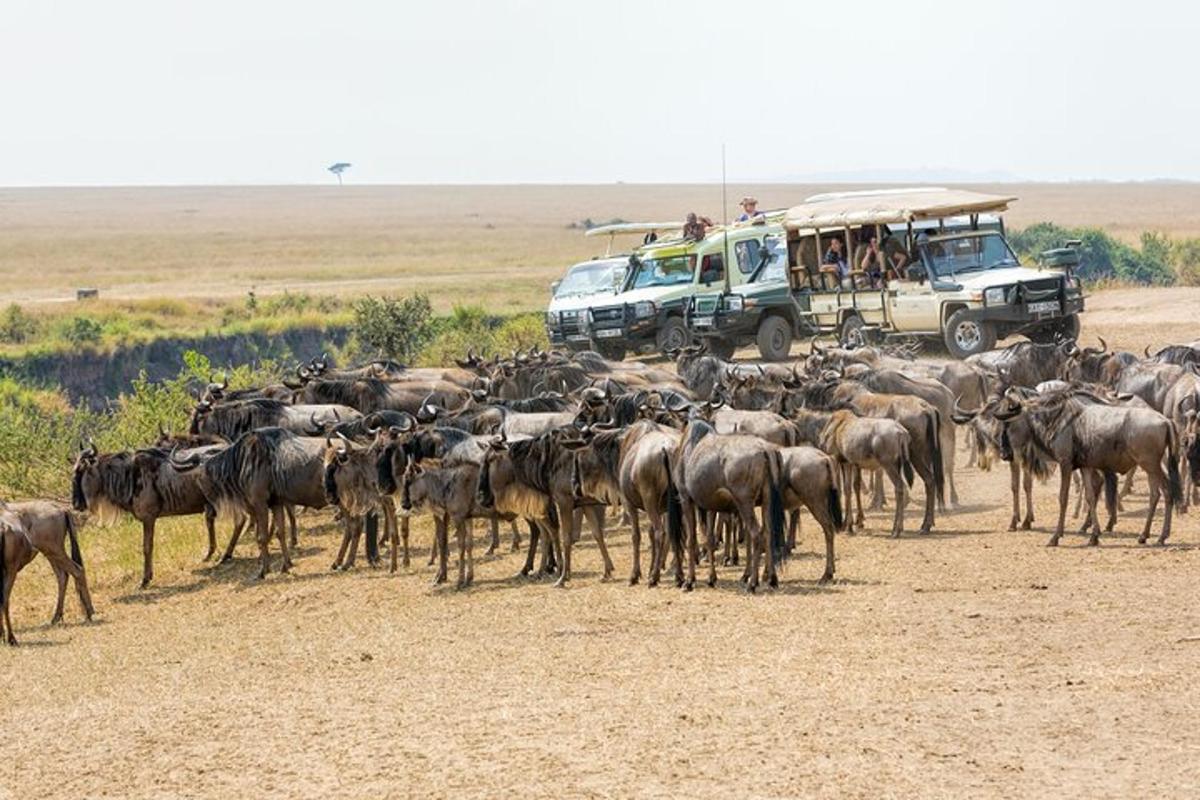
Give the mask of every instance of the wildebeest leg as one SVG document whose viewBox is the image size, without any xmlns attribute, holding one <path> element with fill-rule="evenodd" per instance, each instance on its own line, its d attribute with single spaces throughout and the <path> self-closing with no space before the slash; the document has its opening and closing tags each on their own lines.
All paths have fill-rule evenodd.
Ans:
<svg viewBox="0 0 1200 800">
<path fill-rule="evenodd" d="M 435 528 L 435 534 L 432 538 L 428 560 L 426 566 L 433 566 L 438 556 L 439 539 L 436 533 L 437 517 L 437 513 L 434 514 Z"/>
<path fill-rule="evenodd" d="M 1118 496 L 1118 502 L 1132 493 L 1137 469 L 1135 468 L 1126 473 L 1124 482 L 1121 490 Z"/>
<path fill-rule="evenodd" d="M 1143 530 L 1138 540 L 1139 544 L 1145 544 L 1149 536 L 1159 500 L 1166 485 L 1165 477 L 1162 473 L 1160 464 L 1156 462 L 1153 467 L 1146 469 L 1149 482 L 1149 505 Z M 1169 493 L 1167 493 L 1165 507 L 1165 518 L 1162 535 L 1159 540 L 1160 544 L 1164 542 L 1169 533 L 1172 506 Z"/>
<path fill-rule="evenodd" d="M 388 540 L 390 551 L 390 557 L 389 572 L 396 573 L 398 566 L 398 556 L 399 544 L 397 530 L 397 520 L 394 503 L 391 498 L 386 496 L 381 499 L 381 506 L 385 529 L 385 536 Z"/>
<path fill-rule="evenodd" d="M 1012 513 L 1008 530 L 1013 531 L 1017 529 L 1020 518 L 1020 483 L 1022 468 L 1015 457 L 1009 462 L 1010 476 L 1010 486 L 1012 505 Z"/>
<path fill-rule="evenodd" d="M 886 502 L 881 471 L 877 470 L 872 472 L 871 480 L 872 496 L 868 508 L 873 511 L 885 508 Z M 847 493 L 851 488 L 847 483 Z M 847 514 L 847 520 L 850 516 Z"/>
<path fill-rule="evenodd" d="M 724 558 L 723 562 L 726 566 L 738 564 L 739 560 L 736 538 L 734 534 L 732 522 L 726 513 L 718 515 L 718 530 L 723 541 L 724 553 Z"/>
<path fill-rule="evenodd" d="M 54 625 L 62 621 L 63 616 L 66 590 L 68 578 L 66 572 L 53 562 L 51 562 L 51 566 L 54 573 L 57 584 L 57 590 L 56 607 L 50 624 Z"/>
<path fill-rule="evenodd" d="M 447 580 L 448 562 L 448 531 L 447 526 L 448 522 L 447 515 L 443 513 L 435 513 L 435 535 L 438 553 L 438 568 L 435 575 L 434 586 L 443 583 Z"/>
<path fill-rule="evenodd" d="M 84 568 L 72 559 L 62 547 L 61 543 L 57 543 L 57 550 L 41 550 L 57 573 L 61 571 L 65 581 L 68 577 L 74 580 L 77 594 L 86 617 L 90 621 L 95 614 Z M 63 596 L 64 592 L 60 590 L 58 615 L 61 619 L 64 600 Z"/>
<path fill-rule="evenodd" d="M 1059 514 L 1054 534 L 1048 542 L 1048 546 L 1057 546 L 1064 530 L 1065 523 L 1073 472 L 1067 464 L 1060 464 Z"/>
<path fill-rule="evenodd" d="M 738 505 L 738 516 L 745 528 L 748 550 L 747 555 L 749 570 L 749 574 L 746 586 L 748 592 L 754 593 L 757 589 L 759 583 L 760 557 L 764 548 L 770 551 L 770 543 L 762 541 L 763 528 L 759 525 L 752 506 L 748 508 Z M 773 566 L 770 553 L 767 552 L 767 565 L 769 572 L 773 572 Z"/>
<path fill-rule="evenodd" d="M 715 530 L 716 526 L 715 515 L 707 514 L 702 519 L 702 526 L 708 553 L 707 559 L 709 568 L 708 586 L 715 587 L 717 579 L 716 564 L 716 553 Z"/>
<path fill-rule="evenodd" d="M 854 493 L 857 504 L 857 524 L 860 528 L 865 526 L 865 518 L 862 501 L 862 470 L 858 467 L 852 467 L 854 487 Z"/>
<path fill-rule="evenodd" d="M 494 553 L 498 550 L 500 542 L 499 527 L 499 520 L 497 516 L 493 515 L 489 520 L 491 537 L 489 546 L 485 552 L 485 555 L 490 555 Z"/>
<path fill-rule="evenodd" d="M 269 544 L 271 532 L 269 508 L 254 508 L 254 519 L 256 540 L 260 551 L 260 569 L 258 575 L 260 580 L 265 578 L 269 571 Z"/>
<path fill-rule="evenodd" d="M 282 553 L 280 572 L 285 573 L 289 572 L 293 565 L 291 558 L 287 532 L 285 529 L 285 510 L 290 507 L 285 506 L 283 509 L 277 508 L 272 510 L 273 522 Z"/>
<path fill-rule="evenodd" d="M 845 506 L 843 515 L 847 533 L 851 535 L 855 533 L 854 521 L 852 465 L 847 462 L 839 464 L 839 480 L 842 490 L 841 499 Z"/>
<path fill-rule="evenodd" d="M 289 504 L 284 507 L 286 514 L 290 530 L 290 547 L 298 547 L 298 530 L 295 507 Z"/>
<path fill-rule="evenodd" d="M 343 535 L 337 554 L 331 568 L 333 570 L 338 570 L 342 568 L 350 543 L 352 536 L 350 520 L 347 518 L 342 521 Z"/>
<path fill-rule="evenodd" d="M 789 526 L 787 542 L 787 551 L 789 554 L 794 551 L 796 546 L 800 527 L 800 509 L 791 509 L 789 516 Z"/>
<path fill-rule="evenodd" d="M 604 563 L 604 570 L 603 581 L 611 580 L 614 567 L 606 545 L 605 536 L 605 508 L 601 506 L 591 506 L 584 509 L 584 514 L 590 524 Z"/>
<path fill-rule="evenodd" d="M 1026 530 L 1030 530 L 1034 521 L 1033 493 L 1033 470 L 1027 466 L 1023 466 L 1021 470 L 1023 474 L 1023 483 L 1026 502 L 1026 514 L 1022 524 L 1022 529 Z"/>
<path fill-rule="evenodd" d="M 887 475 L 894 488 L 894 497 L 896 505 L 893 523 L 892 536 L 897 539 L 903 532 L 905 504 L 905 495 L 906 487 L 902 473 L 902 469 L 899 464 L 886 468 Z M 827 543 L 831 542 L 832 521 L 822 524 L 826 531 Z M 827 554 L 827 559 L 831 557 Z"/>
<path fill-rule="evenodd" d="M 559 502 L 558 507 L 558 514 L 560 525 L 559 538 L 561 545 L 563 556 L 558 579 L 554 582 L 554 586 L 561 588 L 565 586 L 570 577 L 572 561 L 572 551 L 574 543 L 578 541 L 577 529 L 581 521 L 581 509 L 576 509 L 568 502 Z"/>
<path fill-rule="evenodd" d="M 511 552 L 518 552 L 521 546 L 521 538 L 519 529 L 516 520 L 510 522 L 512 538 Z"/>
<path fill-rule="evenodd" d="M 1088 543 L 1091 547 L 1099 543 L 1100 530 L 1097 511 L 1098 501 L 1098 491 L 1103 479 L 1102 473 L 1097 470 L 1085 470 L 1083 478 L 1086 494 L 1086 510 L 1085 521 L 1080 533 L 1086 533 L 1091 530 Z"/>
<path fill-rule="evenodd" d="M 959 505 L 959 498 L 955 482 L 956 442 L 956 426 L 943 418 L 940 434 L 942 438 L 941 447 L 943 458 L 943 468 L 946 482 L 948 483 L 950 504 L 954 506 Z"/>
<path fill-rule="evenodd" d="M 573 543 L 577 544 L 581 540 L 582 532 L 582 507 L 575 507 L 572 522 L 572 531 Z"/>
<path fill-rule="evenodd" d="M 215 556 L 217 546 L 215 526 L 216 518 L 216 510 L 210 505 L 205 504 L 204 517 L 208 541 L 208 550 L 202 560 L 206 562 Z"/>
<path fill-rule="evenodd" d="M 347 570 L 353 567 L 356 560 L 357 550 L 363 530 L 362 525 L 362 518 L 357 516 L 352 517 L 347 515 L 344 521 L 345 537 L 349 542 L 349 548 L 346 560 L 341 566 L 342 570 Z"/>
<path fill-rule="evenodd" d="M 399 520 L 403 551 L 402 566 L 406 568 L 410 567 L 410 550 L 409 546 L 410 518 L 406 515 Z"/>
<path fill-rule="evenodd" d="M 0 623 L 0 635 L 4 634 L 6 627 L 7 631 L 6 641 L 8 645 L 16 647 L 18 643 L 14 633 L 10 614 L 12 591 L 15 581 L 17 571 L 15 562 L 8 562 L 6 566 L 2 596 L 3 600 L 1 611 L 3 619 Z M 4 536 L 0 533 L 0 559 L 6 559 Z"/>
<path fill-rule="evenodd" d="M 965 468 L 970 468 L 977 465 L 977 444 L 976 437 L 972 435 L 966 435 L 965 440 L 967 445 L 968 455 L 968 461 Z"/>
<path fill-rule="evenodd" d="M 237 543 L 243 530 L 250 519 L 240 511 L 234 513 L 234 525 L 231 533 L 231 537 L 224 552 L 217 563 L 222 564 L 228 563 L 232 560 Z"/>
<path fill-rule="evenodd" d="M 1082 473 L 1077 471 L 1074 475 L 1074 482 L 1076 493 L 1076 500 L 1072 514 L 1072 519 L 1076 519 L 1080 516 L 1083 500 L 1083 494 Z"/>
<path fill-rule="evenodd" d="M 456 520 L 455 524 L 458 549 L 458 577 L 456 588 L 460 590 L 466 588 L 469 583 L 467 576 L 467 557 L 468 543 L 473 537 L 472 527 L 467 520 Z"/>
<path fill-rule="evenodd" d="M 148 588 L 152 579 L 153 573 L 152 560 L 153 562 L 153 542 L 155 530 L 155 519 L 152 518 L 147 520 L 143 520 L 143 576 L 141 584 L 142 589 Z"/>
<path fill-rule="evenodd" d="M 535 554 L 538 549 L 540 534 L 539 526 L 532 521 L 528 521 L 529 529 L 529 544 L 527 550 L 527 554 L 525 563 L 519 573 L 519 576 L 524 577 L 529 575 L 533 570 L 533 566 Z"/>
<path fill-rule="evenodd" d="M 695 559 L 694 561 L 697 521 L 696 516 L 697 510 L 694 504 L 688 499 L 681 498 L 682 512 L 684 527 L 684 540 L 682 544 L 682 551 L 677 556 L 676 574 L 677 584 L 687 591 L 692 591 L 694 587 L 695 567 Z M 682 565 L 686 562 L 686 575 Z"/>
<path fill-rule="evenodd" d="M 631 516 L 631 534 L 632 566 L 628 585 L 637 585 L 641 577 L 641 551 L 641 533 L 639 523 L 635 516 Z M 653 575 L 656 553 L 653 543 L 653 533 L 651 533 L 651 542 L 650 568 Z"/>
<path fill-rule="evenodd" d="M 921 527 L 918 533 L 925 534 L 929 534 L 934 523 L 934 504 L 936 492 L 934 485 L 935 481 L 930 468 L 926 465 L 926 472 L 922 476 L 922 480 L 925 492 L 925 511 Z"/>
</svg>

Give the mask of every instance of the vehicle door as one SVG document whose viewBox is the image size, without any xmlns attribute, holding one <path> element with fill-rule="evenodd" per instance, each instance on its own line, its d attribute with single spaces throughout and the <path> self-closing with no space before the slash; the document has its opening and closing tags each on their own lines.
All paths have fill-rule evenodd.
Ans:
<svg viewBox="0 0 1200 800">
<path fill-rule="evenodd" d="M 895 330 L 901 332 L 934 332 L 940 329 L 938 298 L 933 286 L 931 276 L 927 274 L 922 281 L 910 278 L 889 281 L 886 290 L 890 323 Z M 926 270 L 930 269 L 927 263 L 917 262 Z"/>
</svg>

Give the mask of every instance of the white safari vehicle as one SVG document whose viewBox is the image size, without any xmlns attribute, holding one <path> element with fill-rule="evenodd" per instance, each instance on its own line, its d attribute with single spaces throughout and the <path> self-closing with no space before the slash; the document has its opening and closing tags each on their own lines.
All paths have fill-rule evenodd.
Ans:
<svg viewBox="0 0 1200 800">
<path fill-rule="evenodd" d="M 998 339 L 1021 333 L 1036 341 L 1077 338 L 1084 301 L 1080 285 L 1070 268 L 1078 263 L 1073 250 L 1052 251 L 1042 265 L 1022 266 L 1006 240 L 999 216 L 1015 198 L 940 188 L 919 188 L 822 194 L 788 210 L 785 221 L 788 243 L 791 286 L 806 328 L 819 333 L 834 333 L 848 344 L 895 336 L 940 337 L 951 354 L 961 359 L 992 348 Z M 881 274 L 873 275 L 861 268 L 873 237 L 881 257 Z M 845 268 L 825 263 L 839 260 L 836 254 L 827 258 L 833 239 L 840 239 Z"/>
</svg>

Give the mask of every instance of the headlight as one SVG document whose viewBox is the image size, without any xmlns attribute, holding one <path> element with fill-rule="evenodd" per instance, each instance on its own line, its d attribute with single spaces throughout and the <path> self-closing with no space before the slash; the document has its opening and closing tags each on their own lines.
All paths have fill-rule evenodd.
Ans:
<svg viewBox="0 0 1200 800">
<path fill-rule="evenodd" d="M 556 326 L 559 321 L 559 316 L 557 312 L 550 311 L 545 314 L 545 321 L 547 325 L 552 326 Z"/>
<path fill-rule="evenodd" d="M 741 312 L 744 307 L 744 298 L 740 295 L 729 295 L 724 298 L 724 305 L 727 310 L 733 312 Z"/>
<path fill-rule="evenodd" d="M 654 303 L 650 301 L 640 301 L 635 304 L 634 308 L 635 316 L 639 319 L 643 319 L 653 317 L 657 311 Z"/>
<path fill-rule="evenodd" d="M 1080 288 L 1080 283 L 1078 279 L 1074 275 L 1065 277 L 1065 284 L 1068 289 L 1077 290 Z"/>
<path fill-rule="evenodd" d="M 1005 292 L 1003 287 L 996 287 L 985 290 L 984 297 L 986 305 L 1003 305 L 1005 302 Z"/>
</svg>

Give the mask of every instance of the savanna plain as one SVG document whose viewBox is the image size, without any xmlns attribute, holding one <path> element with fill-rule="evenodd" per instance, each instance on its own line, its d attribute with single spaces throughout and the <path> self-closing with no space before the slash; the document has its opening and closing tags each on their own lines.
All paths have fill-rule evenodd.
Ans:
<svg viewBox="0 0 1200 800">
<path fill-rule="evenodd" d="M 958 452 L 961 507 L 939 516 L 933 534 L 887 538 L 890 511 L 869 513 L 866 532 L 837 539 L 837 579 L 821 586 L 818 528 L 805 516 L 798 553 L 787 563 L 779 590 L 745 596 L 735 567 L 722 567 L 717 588 L 630 587 L 628 529 L 609 535 L 618 578 L 603 583 L 600 557 L 589 536 L 581 543 L 570 588 L 516 577 L 522 556 L 506 551 L 477 559 L 474 588 L 434 587 L 425 560 L 432 526 L 415 518 L 414 565 L 394 575 L 362 565 L 344 574 L 328 570 L 340 536 L 325 514 L 303 514 L 296 570 L 257 581 L 254 543 L 245 538 L 232 565 L 205 565 L 203 523 L 185 518 L 159 527 L 154 586 L 139 591 L 140 538 L 131 524 L 86 526 L 81 543 L 99 615 L 87 624 L 69 598 L 66 625 L 48 627 L 55 584 L 43 559 L 23 571 L 12 602 L 21 648 L 0 650 L 0 798 L 383 797 L 1014 797 L 1194 797 L 1200 789 L 1200 747 L 1190 734 L 1200 716 L 1200 691 L 1191 677 L 1200 658 L 1200 515 L 1181 515 L 1165 548 L 1136 544 L 1148 501 L 1140 478 L 1114 533 L 1094 548 L 1069 535 L 1057 549 L 1044 546 L 1056 514 L 1056 480 L 1038 486 L 1034 531 L 1009 532 L 1008 466 L 981 473 Z M 58 302 L 86 283 L 117 299 L 182 297 L 205 303 L 255 290 L 357 294 L 426 290 L 441 307 L 468 301 L 511 310 L 537 308 L 565 264 L 603 247 L 567 225 L 585 219 L 675 217 L 688 210 L 720 215 L 717 187 L 605 187 L 0 190 L 0 300 L 34 305 Z M 1200 234 L 1200 187 L 1085 185 L 992 186 L 1021 197 L 1008 221 L 1095 225 L 1132 240 L 1143 230 Z M 1196 289 L 1119 289 L 1092 294 L 1082 336 L 1129 349 L 1200 339 Z M 822 187 L 731 188 L 733 196 L 752 190 L 767 207 L 786 204 Z"/>
</svg>

